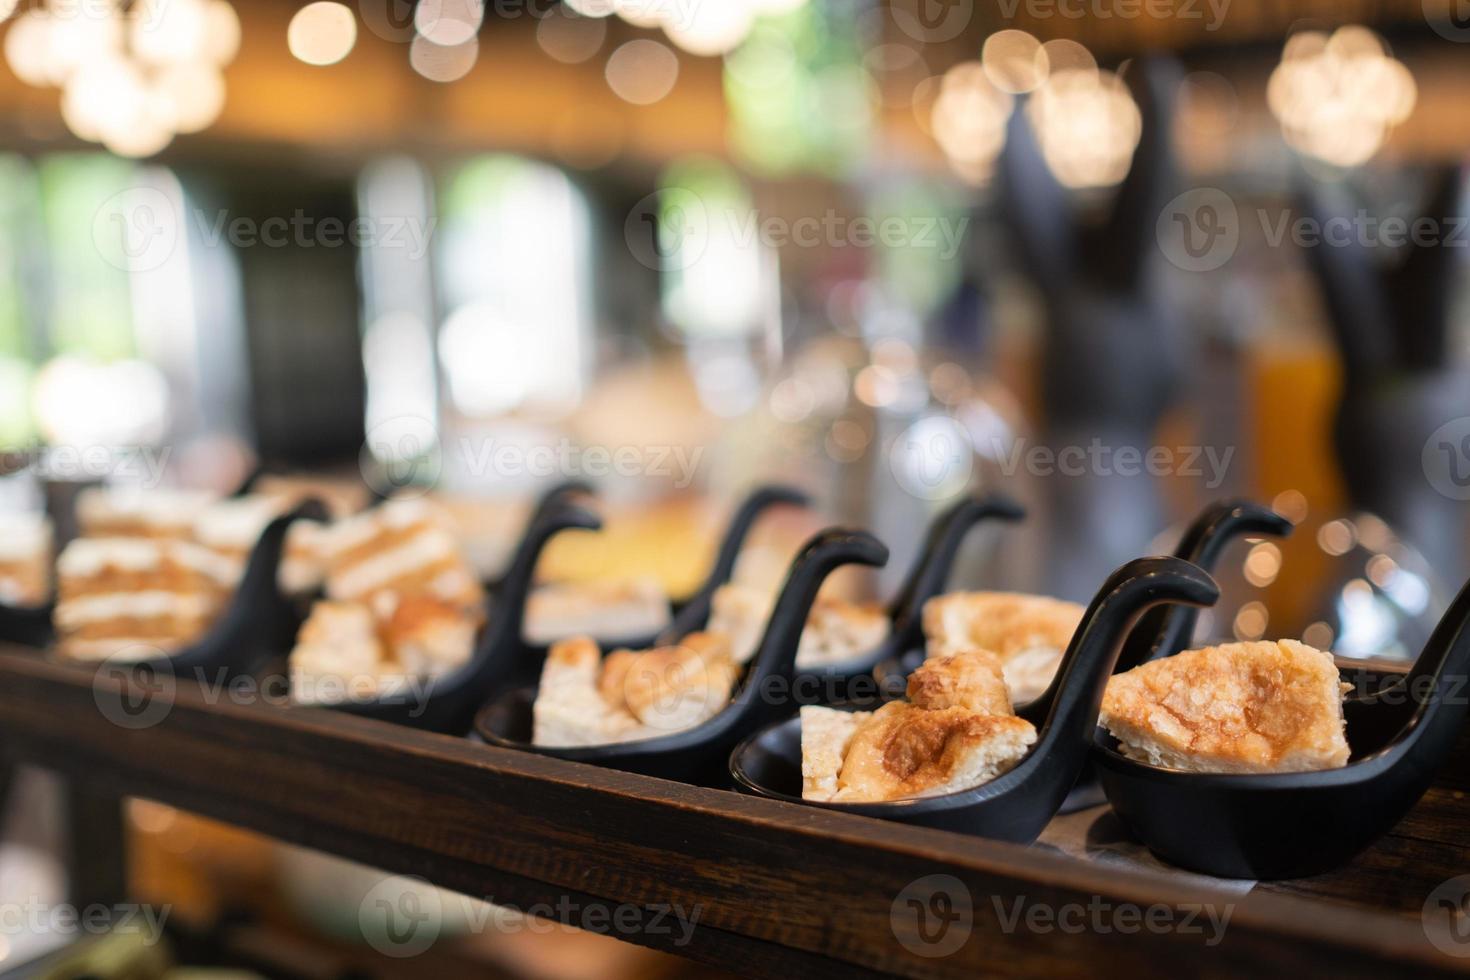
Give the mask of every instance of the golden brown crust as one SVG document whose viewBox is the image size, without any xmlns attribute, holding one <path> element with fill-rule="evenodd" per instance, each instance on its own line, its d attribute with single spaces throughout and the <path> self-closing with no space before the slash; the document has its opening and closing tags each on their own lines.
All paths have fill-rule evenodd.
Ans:
<svg viewBox="0 0 1470 980">
<path fill-rule="evenodd" d="M 1104 694 L 1100 722 L 1119 739 L 1124 755 L 1152 764 L 1199 772 L 1287 772 L 1338 768 L 1348 763 L 1349 747 L 1345 738 L 1340 676 L 1331 655 L 1293 640 L 1234 643 L 1188 651 L 1141 666 L 1111 679 Z"/>
<path fill-rule="evenodd" d="M 910 675 L 907 688 L 908 699 L 914 705 L 929 709 L 959 707 L 983 714 L 1008 715 L 1013 713 L 1010 697 L 1005 683 L 999 658 L 986 650 L 972 650 L 959 654 L 930 658 Z"/>
<path fill-rule="evenodd" d="M 1035 734 L 1031 724 L 1012 715 L 979 714 L 961 707 L 927 709 L 896 701 L 878 710 L 865 724 L 860 724 L 849 741 L 839 777 L 838 799 L 861 800 L 892 800 L 950 791 L 972 770 L 993 768 L 975 757 L 994 748 L 1012 764 Z"/>
<path fill-rule="evenodd" d="M 802 709 L 803 795 L 806 799 L 843 802 L 880 802 L 952 792 L 977 786 L 1012 768 L 1026 753 L 1037 736 L 1032 724 L 1013 715 L 998 657 L 984 650 L 927 660 L 909 679 L 909 702 L 892 702 L 871 713 L 848 713 L 822 708 Z"/>
<path fill-rule="evenodd" d="M 551 646 L 535 706 L 538 744 L 586 745 L 653 737 L 691 728 L 728 705 L 738 669 L 729 656 L 727 640 L 715 634 L 693 633 L 677 645 L 646 651 L 616 650 L 603 661 L 596 641 L 580 636 Z"/>
<path fill-rule="evenodd" d="M 923 624 L 929 656 L 941 656 L 978 648 L 993 651 L 1000 659 L 1013 703 L 1026 703 L 1043 693 L 1051 681 L 1085 611 L 1080 605 L 1043 596 L 1001 592 L 951 593 L 928 601 L 923 610 Z"/>
<path fill-rule="evenodd" d="M 975 648 L 994 651 L 1004 664 L 1027 649 L 1038 647 L 1066 649 L 1085 611 L 1081 605 L 1043 596 L 1003 592 L 959 592 L 936 597 L 925 604 L 922 616 L 924 631 L 931 656 Z"/>
</svg>

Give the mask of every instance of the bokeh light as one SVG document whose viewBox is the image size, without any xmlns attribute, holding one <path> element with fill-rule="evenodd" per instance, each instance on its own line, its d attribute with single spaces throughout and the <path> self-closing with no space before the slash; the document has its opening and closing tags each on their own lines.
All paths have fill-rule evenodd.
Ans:
<svg viewBox="0 0 1470 980">
<path fill-rule="evenodd" d="M 613 92 L 627 102 L 638 105 L 648 105 L 660 101 L 671 91 L 678 77 L 679 67 L 677 56 L 666 46 L 656 41 L 645 39 L 636 39 L 623 44 L 610 55 L 605 70 L 606 79 Z"/>
<path fill-rule="evenodd" d="M 944 76 L 931 116 L 933 134 L 954 170 L 966 180 L 978 184 L 988 180 L 993 171 L 994 163 L 1004 144 L 1006 123 L 1012 108 L 1012 95 L 994 86 L 981 61 L 967 61 L 953 66 Z"/>
<path fill-rule="evenodd" d="M 289 50 L 300 61 L 317 67 L 338 63 L 350 53 L 356 41 L 357 27 L 355 17 L 351 9 L 332 0 L 319 0 L 300 9 L 292 19 L 288 27 L 287 40 Z"/>
<path fill-rule="evenodd" d="M 1380 150 L 1392 128 L 1409 117 L 1417 100 L 1416 83 L 1405 65 L 1392 57 L 1383 41 L 1369 29 L 1349 24 L 1329 35 L 1316 31 L 1303 31 L 1287 39 L 1281 61 L 1272 73 L 1267 87 L 1267 102 L 1289 145 L 1306 155 L 1340 167 L 1352 167 L 1366 162 Z"/>
<path fill-rule="evenodd" d="M 463 43 L 450 46 L 437 45 L 424 36 L 417 36 L 410 45 L 409 59 L 411 67 L 419 74 L 429 80 L 442 83 L 452 82 L 464 77 L 474 66 L 477 60 L 479 48 L 477 39 L 472 38 Z"/>
<path fill-rule="evenodd" d="M 1053 69 L 1042 86 L 1031 97 L 1026 110 L 1047 164 L 1060 183 L 1073 189 L 1116 185 L 1126 176 L 1143 127 L 1139 108 L 1118 75 L 1087 66 Z"/>
</svg>

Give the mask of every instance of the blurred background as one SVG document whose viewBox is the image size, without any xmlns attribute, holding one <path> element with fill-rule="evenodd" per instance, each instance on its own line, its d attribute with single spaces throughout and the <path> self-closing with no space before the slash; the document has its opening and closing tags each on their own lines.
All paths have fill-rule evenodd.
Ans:
<svg viewBox="0 0 1470 980">
<path fill-rule="evenodd" d="M 1086 598 L 1111 567 L 1172 540 L 1205 502 L 1236 495 L 1271 503 L 1300 526 L 1291 540 L 1243 544 L 1221 574 L 1227 597 L 1200 627 L 1209 637 L 1298 637 L 1348 656 L 1410 658 L 1464 575 L 1470 444 L 1460 163 L 1470 145 L 1470 27 L 1453 0 L 998 0 L 355 0 L 0 0 L 0 441 L 6 452 L 0 502 L 12 513 L 42 508 L 61 485 L 103 481 L 229 488 L 259 462 L 516 501 L 560 477 L 591 476 L 621 516 L 620 533 L 552 548 L 561 578 L 642 567 L 677 594 L 697 581 L 722 514 L 751 485 L 778 478 L 811 488 L 829 517 L 869 526 L 894 547 L 883 585 L 897 581 L 931 515 L 962 492 L 1000 491 L 1022 500 L 1032 518 L 969 548 L 955 583 Z M 141 840 L 181 819 L 226 871 L 142 848 L 143 886 L 212 914 L 223 904 L 209 875 L 251 870 L 244 893 L 276 895 L 235 834 L 152 806 L 134 830 Z M 558 961 L 543 943 L 525 956 L 490 939 L 509 975 L 618 975 L 606 947 Z"/>
</svg>

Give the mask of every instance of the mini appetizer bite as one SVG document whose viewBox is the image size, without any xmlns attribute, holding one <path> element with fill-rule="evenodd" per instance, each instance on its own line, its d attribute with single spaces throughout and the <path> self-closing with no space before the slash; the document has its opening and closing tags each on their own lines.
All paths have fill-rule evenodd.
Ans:
<svg viewBox="0 0 1470 980">
<path fill-rule="evenodd" d="M 802 799 L 820 802 L 881 802 L 941 795 L 977 787 L 1008 771 L 1024 757 L 1037 736 L 1033 724 L 1014 715 L 999 659 L 989 651 L 975 650 L 929 659 L 909 677 L 908 700 L 891 702 L 872 712 L 851 712 L 811 705 L 801 708 Z"/>
<path fill-rule="evenodd" d="M 1344 732 L 1343 697 L 1345 689 L 1331 654 L 1292 640 L 1233 643 L 1187 651 L 1141 665 L 1108 681 L 1099 722 L 1117 739 L 1123 756 L 1154 766 L 1203 773 L 1252 773 L 1297 772 L 1339 768 L 1347 764 L 1350 752 Z"/>
</svg>

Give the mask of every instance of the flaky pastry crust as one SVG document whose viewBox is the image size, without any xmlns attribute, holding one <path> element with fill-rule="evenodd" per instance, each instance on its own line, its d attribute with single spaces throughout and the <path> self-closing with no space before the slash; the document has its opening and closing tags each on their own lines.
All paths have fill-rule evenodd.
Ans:
<svg viewBox="0 0 1470 980">
<path fill-rule="evenodd" d="M 1153 765 L 1196 772 L 1247 773 L 1310 771 L 1345 766 L 1349 758 L 1342 707 L 1343 685 L 1331 654 L 1292 640 L 1234 643 L 1188 651 L 1142 665 L 1111 679 L 1105 693 L 1099 722 L 1118 738 L 1123 755 Z"/>
</svg>

